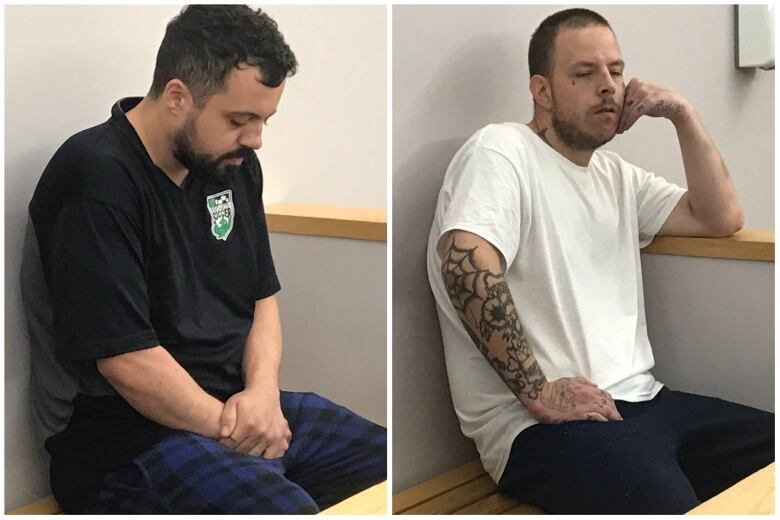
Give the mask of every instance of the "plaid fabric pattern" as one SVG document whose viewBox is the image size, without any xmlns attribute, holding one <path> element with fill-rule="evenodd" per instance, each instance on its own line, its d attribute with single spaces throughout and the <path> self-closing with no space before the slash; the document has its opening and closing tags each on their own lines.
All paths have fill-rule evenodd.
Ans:
<svg viewBox="0 0 780 520">
<path fill-rule="evenodd" d="M 129 471 L 113 472 L 106 476 L 96 496 L 95 503 L 84 512 L 95 514 L 209 513 L 216 514 L 309 514 L 314 513 L 386 479 L 386 429 L 358 416 L 349 410 L 313 393 L 281 392 L 282 411 L 292 430 L 292 440 L 289 449 L 282 458 L 270 460 L 238 453 L 209 438 L 183 431 L 156 444 L 133 460 Z"/>
</svg>

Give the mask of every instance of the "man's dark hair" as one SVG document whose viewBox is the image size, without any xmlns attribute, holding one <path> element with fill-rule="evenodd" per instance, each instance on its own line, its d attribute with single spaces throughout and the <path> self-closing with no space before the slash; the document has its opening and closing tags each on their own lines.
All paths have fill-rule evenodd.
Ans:
<svg viewBox="0 0 780 520">
<path fill-rule="evenodd" d="M 255 10 L 243 5 L 190 5 L 183 8 L 181 12 L 168 23 L 165 35 L 158 51 L 153 81 L 148 95 L 154 99 L 160 97 L 170 79 L 178 79 L 185 83 L 190 90 L 197 106 L 201 106 L 215 93 L 224 87 L 228 75 L 234 68 L 244 64 L 257 67 L 261 70 L 262 84 L 269 87 L 278 87 L 285 78 L 295 74 L 298 64 L 292 51 L 279 31 L 276 22 L 260 9 Z"/>
<path fill-rule="evenodd" d="M 556 38 L 560 28 L 580 28 L 595 25 L 611 27 L 605 18 L 593 11 L 582 8 L 574 8 L 557 12 L 545 19 L 534 32 L 530 41 L 528 55 L 528 60 L 530 76 L 538 74 L 546 77 L 550 75 Z"/>
</svg>

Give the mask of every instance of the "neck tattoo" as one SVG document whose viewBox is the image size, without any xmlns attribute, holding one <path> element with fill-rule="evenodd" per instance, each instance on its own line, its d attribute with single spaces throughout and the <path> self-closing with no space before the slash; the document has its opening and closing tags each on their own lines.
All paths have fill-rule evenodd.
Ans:
<svg viewBox="0 0 780 520">
<path fill-rule="evenodd" d="M 546 137 L 546 134 L 547 128 L 542 128 L 544 129 L 541 129 L 537 132 L 536 133 L 547 145 L 552 146 L 549 142 Z"/>
</svg>

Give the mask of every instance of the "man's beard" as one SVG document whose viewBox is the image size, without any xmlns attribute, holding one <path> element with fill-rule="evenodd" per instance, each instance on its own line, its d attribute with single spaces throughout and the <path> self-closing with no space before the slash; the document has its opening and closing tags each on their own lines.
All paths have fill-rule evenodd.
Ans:
<svg viewBox="0 0 780 520">
<path fill-rule="evenodd" d="M 246 162 L 248 153 L 253 151 L 249 148 L 242 148 L 222 155 L 216 158 L 200 152 L 194 147 L 195 137 L 194 121 L 190 118 L 182 128 L 174 132 L 172 136 L 173 145 L 172 154 L 181 164 L 189 170 L 189 176 L 194 179 L 199 178 L 218 185 L 229 185 L 240 170 L 243 163 L 238 165 L 230 164 L 223 164 L 225 160 L 233 158 L 243 158 Z"/>
<path fill-rule="evenodd" d="M 575 121 L 559 119 L 554 111 L 552 118 L 552 124 L 558 138 L 570 148 L 578 150 L 594 151 L 613 139 L 615 134 L 613 133 L 607 137 L 599 139 L 583 131 Z"/>
<path fill-rule="evenodd" d="M 610 141 L 615 137 L 615 131 L 605 138 L 597 138 L 583 131 L 580 125 L 573 119 L 562 119 L 558 117 L 557 107 L 553 106 L 552 115 L 552 126 L 558 138 L 569 147 L 577 150 L 594 151 Z"/>
</svg>

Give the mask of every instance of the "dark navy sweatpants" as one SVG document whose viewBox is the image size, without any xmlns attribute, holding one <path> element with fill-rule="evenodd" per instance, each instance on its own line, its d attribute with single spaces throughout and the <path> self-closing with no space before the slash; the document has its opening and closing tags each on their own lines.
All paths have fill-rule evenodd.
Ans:
<svg viewBox="0 0 780 520">
<path fill-rule="evenodd" d="M 386 479 L 386 429 L 379 426 L 315 394 L 281 392 L 281 408 L 293 434 L 288 451 L 280 459 L 265 459 L 236 452 L 208 438 L 188 432 L 177 433 L 156 444 L 135 458 L 128 469 L 107 474 L 98 491 L 96 499 L 83 513 L 94 514 L 176 514 L 199 513 L 228 514 L 307 514 L 316 512 Z"/>
<path fill-rule="evenodd" d="M 499 482 L 500 491 L 551 513 L 564 514 L 682 514 L 774 461 L 774 414 L 719 399 L 663 389 L 653 400 L 641 403 L 615 401 L 624 420 L 607 422 L 576 421 L 557 425 L 537 424 L 521 432 L 514 441 L 506 468 Z"/>
</svg>

